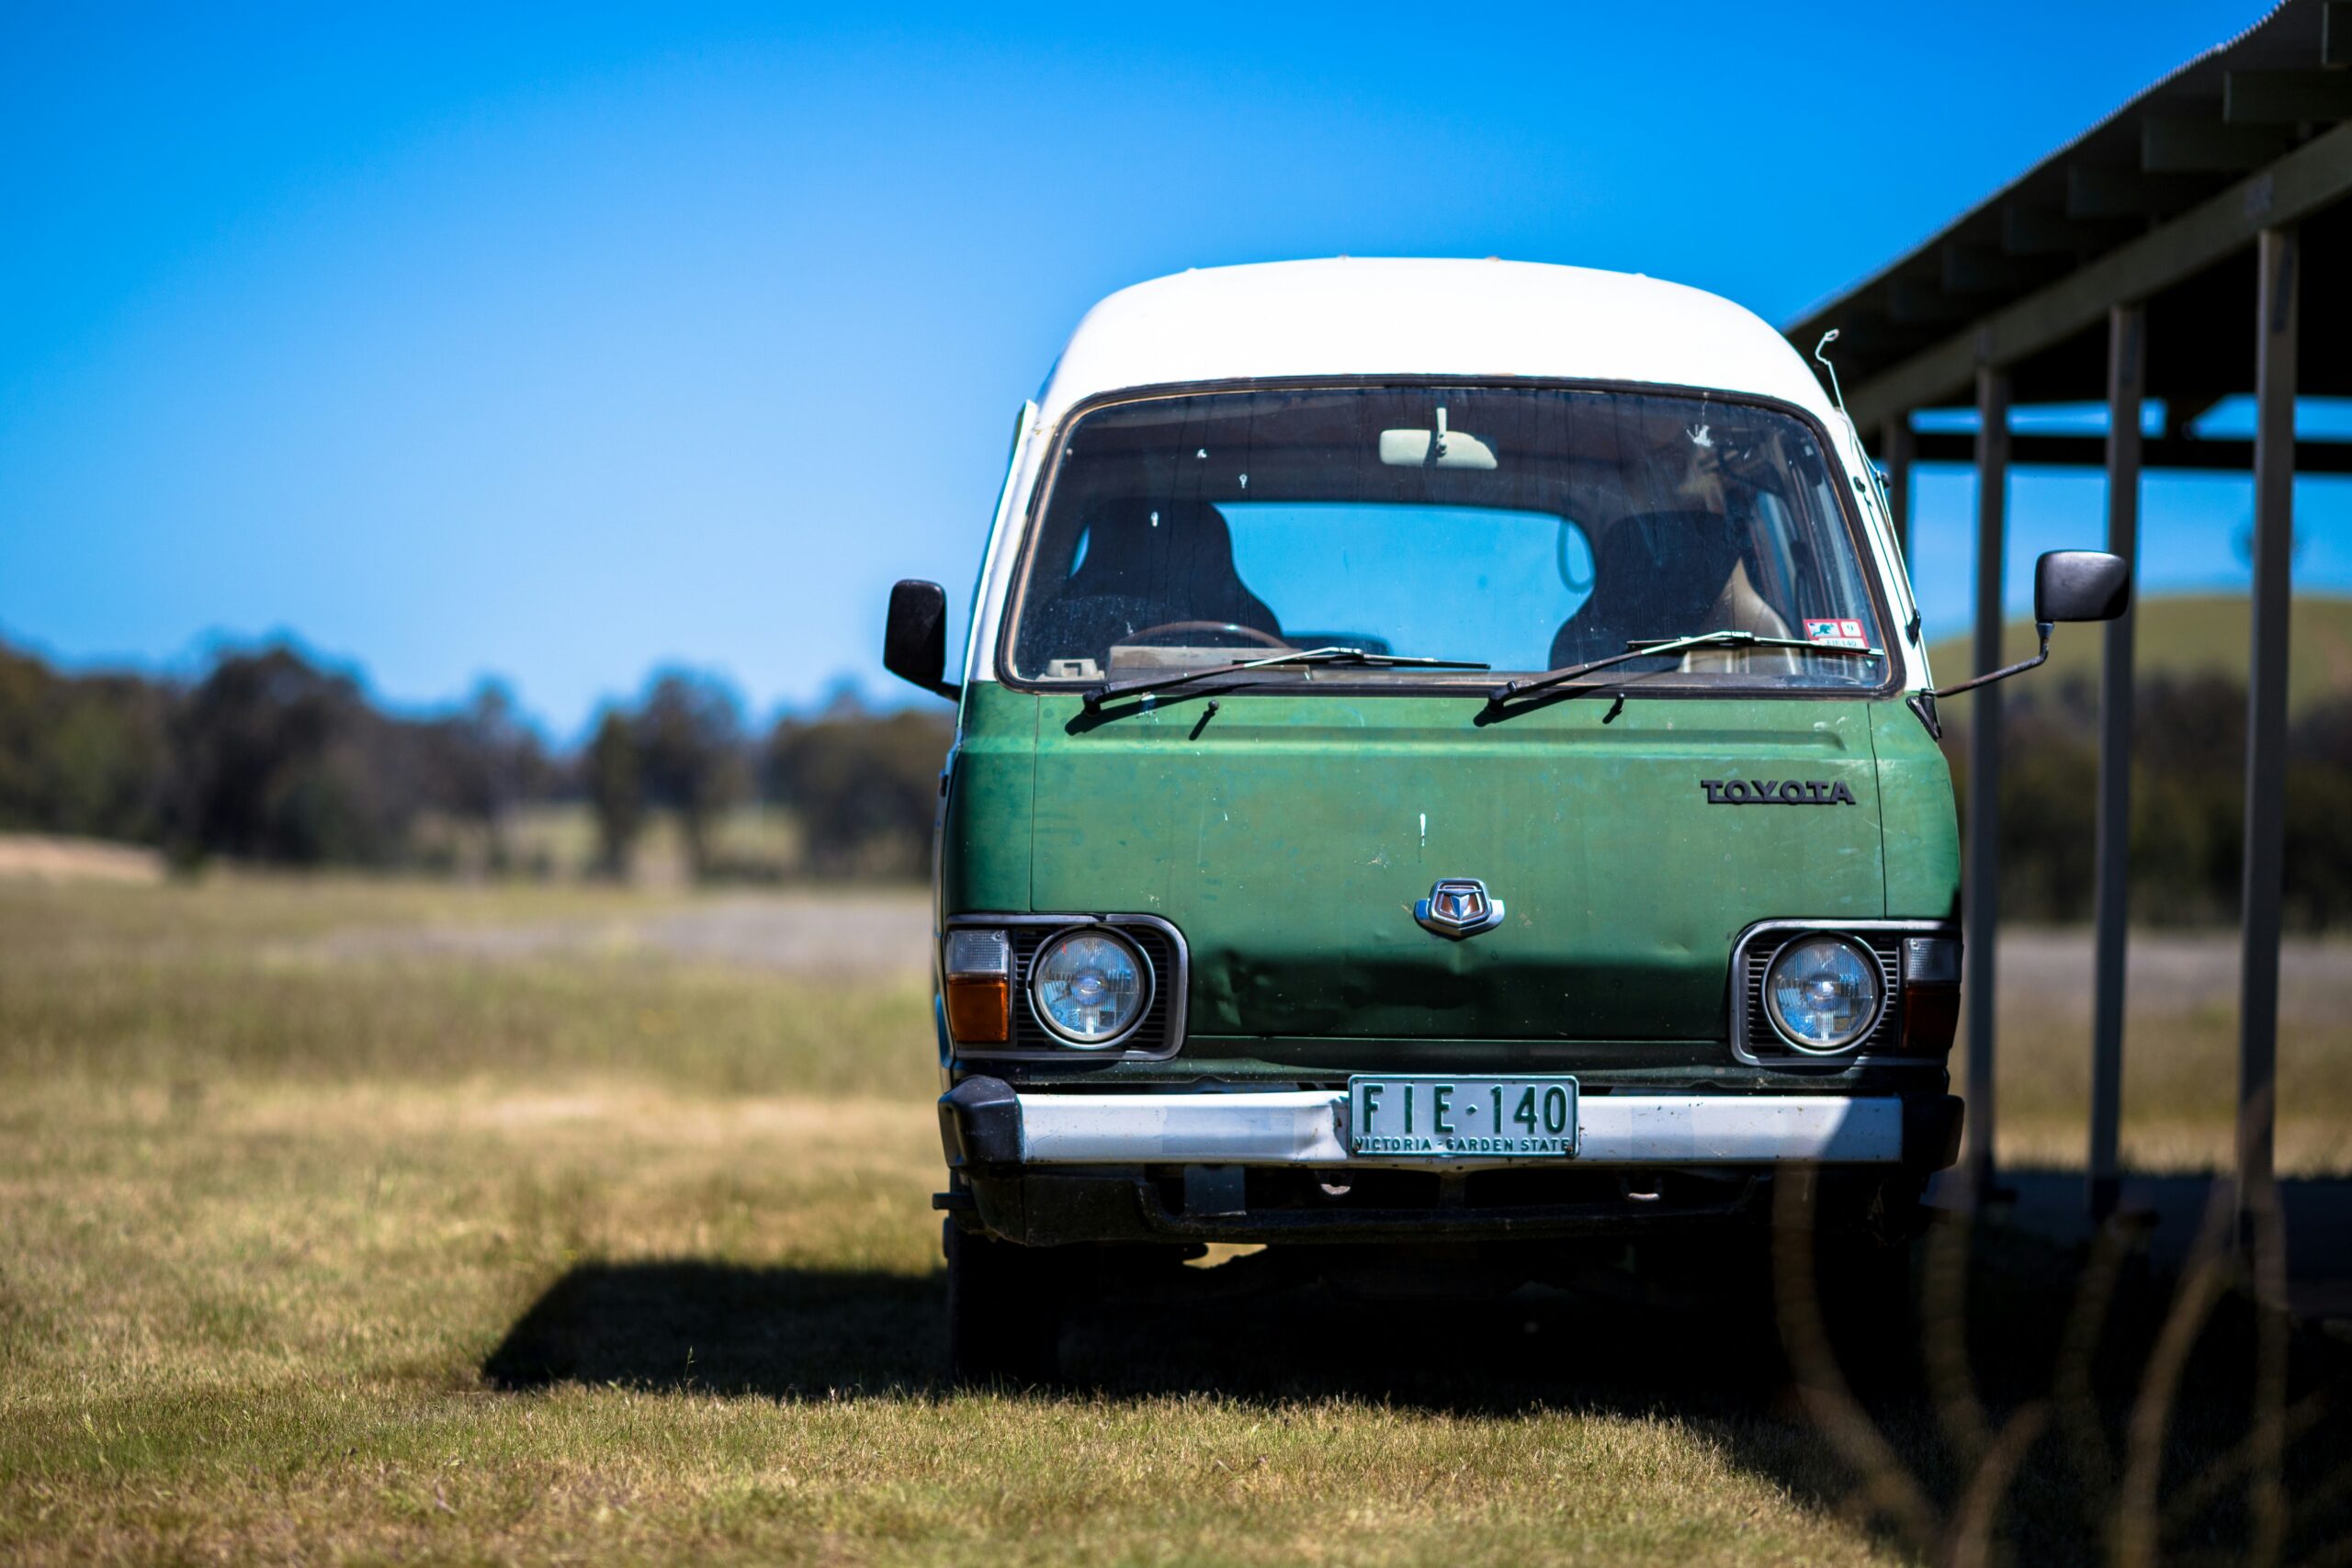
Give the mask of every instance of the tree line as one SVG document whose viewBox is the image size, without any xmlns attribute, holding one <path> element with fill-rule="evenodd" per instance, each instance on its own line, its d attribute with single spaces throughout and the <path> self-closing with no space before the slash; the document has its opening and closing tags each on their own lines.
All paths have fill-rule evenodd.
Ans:
<svg viewBox="0 0 2352 1568">
<path fill-rule="evenodd" d="M 786 716 L 762 730 L 748 723 L 739 696 L 718 676 L 677 668 L 658 672 L 635 701 L 606 705 L 579 749 L 553 747 L 522 715 L 504 686 L 487 682 L 455 710 L 417 716 L 385 710 L 346 672 L 326 667 L 288 643 L 221 650 L 201 675 L 188 681 L 60 671 L 27 651 L 0 646 L 0 829 L 85 836 L 153 845 L 184 866 L 216 857 L 292 866 L 399 867 L 433 864 L 431 823 L 460 823 L 485 843 L 491 870 L 516 867 L 513 826 L 533 806 L 582 806 L 594 820 L 601 869 L 621 874 L 655 815 L 673 820 L 689 872 L 705 879 L 743 873 L 721 853 L 714 829 L 727 813 L 754 803 L 787 810 L 798 824 L 804 871 L 902 878 L 924 870 L 939 772 L 952 728 L 945 713 L 875 710 L 846 691 L 812 714 Z"/>
<path fill-rule="evenodd" d="M 2135 921 L 2162 924 L 2233 923 L 2238 918 L 2243 862 L 2246 694 L 2244 682 L 2219 674 L 2143 677 L 2135 685 L 2129 857 L 2130 910 Z M 2098 703 L 2092 685 L 2077 679 L 2045 686 L 2018 682 L 2005 693 L 1999 829 L 2002 913 L 2007 919 L 2060 922 L 2086 921 L 2093 913 Z M 2290 728 L 2285 809 L 2285 907 L 2289 922 L 2310 930 L 2352 922 L 2352 695 L 2331 697 L 2306 709 Z M 1966 821 L 1966 724 L 1948 722 L 1943 744 Z"/>
<path fill-rule="evenodd" d="M 759 728 L 720 678 L 685 669 L 659 671 L 634 701 L 607 705 L 577 749 L 550 746 L 494 682 L 450 711 L 414 716 L 383 710 L 354 679 L 285 644 L 224 650 L 194 680 L 60 672 L 31 654 L 0 646 L 0 830 L 73 834 L 154 845 L 183 865 L 216 857 L 294 866 L 432 866 L 428 822 L 465 824 L 486 847 L 489 869 L 527 869 L 510 841 L 516 818 L 533 806 L 573 805 L 594 824 L 596 866 L 621 875 L 657 815 L 672 822 L 687 871 L 704 880 L 777 874 L 732 858 L 718 827 L 730 812 L 755 803 L 788 812 L 797 828 L 797 872 L 836 876 L 914 877 L 922 874 L 950 721 L 944 711 L 878 711 L 849 694 Z M 2133 918 L 2164 924 L 2234 921 L 2241 863 L 2245 697 L 2242 682 L 2219 675 L 2143 679 L 2137 689 L 2130 855 Z M 2003 912 L 2022 920 L 2079 921 L 2091 916 L 2096 773 L 2096 693 L 2074 682 L 2011 687 L 2004 704 Z M 2352 923 L 2352 694 L 2310 707 L 2291 729 L 2285 827 L 2288 916 L 2308 929 Z M 1965 723 L 1951 722 L 1944 741 L 1965 814 Z"/>
</svg>

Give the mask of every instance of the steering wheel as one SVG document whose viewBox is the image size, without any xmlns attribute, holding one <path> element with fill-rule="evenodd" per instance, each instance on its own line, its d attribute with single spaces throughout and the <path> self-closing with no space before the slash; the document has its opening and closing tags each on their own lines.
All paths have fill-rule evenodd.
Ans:
<svg viewBox="0 0 2352 1568">
<path fill-rule="evenodd" d="M 1178 632 L 1226 634 L 1274 649 L 1285 649 L 1293 646 L 1278 637 L 1247 626 L 1203 620 L 1177 620 L 1159 624 L 1114 639 L 1112 647 L 1139 642 L 1159 635 Z"/>
</svg>

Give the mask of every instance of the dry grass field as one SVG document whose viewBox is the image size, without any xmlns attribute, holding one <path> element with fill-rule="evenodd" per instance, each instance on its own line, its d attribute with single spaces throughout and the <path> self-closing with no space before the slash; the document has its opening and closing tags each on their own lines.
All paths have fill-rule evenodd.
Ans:
<svg viewBox="0 0 2352 1568">
<path fill-rule="evenodd" d="M 2238 950 L 2234 932 L 2140 931 L 2132 934 L 2127 981 L 2124 1149 L 2127 1164 L 2149 1171 L 2226 1170 L 2230 1165 L 2237 1063 Z M 1999 957 L 1999 1059 L 1996 1072 L 1999 1156 L 2008 1164 L 2078 1168 L 2086 1159 L 2093 982 L 2091 940 L 2088 931 L 2005 931 Z M 2282 953 L 2278 1151 L 2280 1170 L 2303 1175 L 2352 1175 L 2352 940 L 2294 938 Z"/>
<path fill-rule="evenodd" d="M 2272 1338 L 2233 1301 L 2175 1320 L 2171 1284 L 2124 1270 L 2083 1296 L 2074 1263 L 2012 1238 L 1933 1237 L 1920 1363 L 1843 1396 L 1830 1370 L 1801 1355 L 1794 1382 L 1768 1325 L 1561 1296 L 1411 1307 L 1311 1293 L 1082 1323 L 1067 1390 L 956 1393 L 943 1382 L 933 1087 L 917 900 L 877 897 L 844 920 L 818 920 L 787 895 L 757 899 L 386 883 L 215 879 L 194 886 L 0 886 L 0 1561 L 45 1562 L 1630 1562 L 2125 1560 L 2232 1556 L 2276 1524 L 2284 1561 L 2352 1556 L 2352 1378 L 2340 1346 Z M 2178 1165 L 2222 1148 L 2229 1021 L 2151 982 L 2135 1026 L 2135 1148 Z M 2290 995 L 2310 1024 L 2288 1054 L 2290 1144 L 2309 1165 L 2337 1163 L 2352 1121 L 2345 979 L 2334 950 L 2309 950 Z M 2064 938 L 2051 940 L 2046 998 L 2004 997 L 2010 1024 L 2045 1032 L 2003 1084 L 2013 1148 L 2063 1157 L 2080 1074 Z M 2285 1467 L 2268 1466 L 2251 1411 L 2284 1407 Z"/>
</svg>

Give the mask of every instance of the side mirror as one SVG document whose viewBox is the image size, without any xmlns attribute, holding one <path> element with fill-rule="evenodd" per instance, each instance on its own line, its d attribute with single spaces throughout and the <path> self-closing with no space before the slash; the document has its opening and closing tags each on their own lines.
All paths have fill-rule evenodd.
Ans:
<svg viewBox="0 0 2352 1568">
<path fill-rule="evenodd" d="M 2038 623 L 2107 621 L 2120 617 L 2130 605 L 2131 574 L 2129 564 L 2115 555 L 2093 551 L 2054 551 L 2042 554 L 2037 561 L 2035 586 L 2035 618 Z"/>
<path fill-rule="evenodd" d="M 953 701 L 960 700 L 961 687 L 944 681 L 946 604 L 944 589 L 935 582 L 907 579 L 893 585 L 889 600 L 883 656 L 884 667 L 890 672 L 924 690 Z"/>
<path fill-rule="evenodd" d="M 2051 635 L 2056 622 L 2109 621 L 2122 615 L 2129 606 L 2132 577 L 2130 565 L 2113 554 L 2092 551 L 2054 551 L 2042 554 L 2037 561 L 2035 583 L 2035 616 L 2040 642 L 2039 653 L 2030 660 L 1930 692 L 1915 693 L 1907 702 L 1932 735 L 1940 740 L 1942 728 L 1935 708 L 1936 700 L 1997 682 L 2041 666 L 2049 659 Z"/>
</svg>

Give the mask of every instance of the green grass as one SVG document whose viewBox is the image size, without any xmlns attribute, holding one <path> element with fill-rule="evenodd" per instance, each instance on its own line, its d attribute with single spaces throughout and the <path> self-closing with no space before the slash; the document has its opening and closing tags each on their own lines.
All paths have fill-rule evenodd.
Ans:
<svg viewBox="0 0 2352 1568">
<path fill-rule="evenodd" d="M 2072 1275 L 2021 1242 L 1982 1240 L 1972 1296 L 1930 1298 L 1928 1381 L 1897 1377 L 1864 1406 L 1906 1482 L 1870 1459 L 1816 1365 L 1792 1385 L 1769 1328 L 1715 1307 L 1670 1314 L 1558 1295 L 1417 1306 L 1313 1293 L 1180 1308 L 1127 1308 L 1084 1321 L 1071 1337 L 1072 1390 L 956 1393 L 944 1382 L 928 1001 L 911 975 L 844 981 L 702 963 L 628 940 L 543 952 L 403 939 L 564 922 L 614 931 L 692 901 L 604 892 L 252 880 L 132 890 L 0 888 L 0 1560 L 21 1562 L 1852 1562 L 1935 1559 L 1969 1545 L 1975 1421 L 2057 1413 L 1982 1525 L 2030 1562 L 2097 1557 L 2130 1460 L 2120 1434 L 2169 1293 L 2127 1283 L 2073 1404 L 2052 1399 Z M 2173 1404 L 2165 1545 L 2225 1552 L 2244 1538 L 2250 1318 L 2224 1303 Z M 2345 1540 L 2346 1369 L 2327 1345 L 2296 1348 L 2290 1554 Z"/>
<path fill-rule="evenodd" d="M 2138 604 L 2135 622 L 2134 663 L 2137 679 L 2215 672 L 2244 682 L 2250 660 L 2250 600 L 2243 594 L 2154 595 Z M 2290 711 L 2299 716 L 2320 700 L 2352 690 L 2352 596 L 2297 595 L 2292 604 L 2289 682 Z M 2052 689 L 2072 679 L 2097 685 L 2103 641 L 2100 626 L 2069 625 L 2056 629 L 2050 663 L 2026 679 Z M 1928 656 L 1939 681 L 1955 682 L 1973 671 L 1969 640 L 1964 634 L 1931 643 Z M 2004 628 L 2004 663 L 2030 658 L 2038 646 L 2030 618 L 2008 622 Z M 1955 713 L 1968 712 L 1965 697 L 1955 700 Z"/>
</svg>

